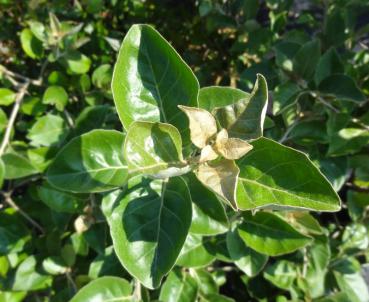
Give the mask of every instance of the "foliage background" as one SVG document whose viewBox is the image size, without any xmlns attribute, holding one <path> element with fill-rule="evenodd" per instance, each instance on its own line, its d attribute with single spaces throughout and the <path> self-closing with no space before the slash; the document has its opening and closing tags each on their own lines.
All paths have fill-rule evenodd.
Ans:
<svg viewBox="0 0 369 302">
<path fill-rule="evenodd" d="M 369 7 L 366 0 L 297 1 L 247 0 L 223 1 L 210 0 L 188 1 L 89 0 L 81 1 L 13 1 L 1 0 L 0 5 L 0 62 L 1 66 L 0 111 L 0 135 L 3 140 L 13 106 L 21 92 L 25 95 L 10 135 L 10 144 L 2 151 L 5 173 L 0 210 L 0 301 L 68 301 L 80 287 L 99 276 L 112 275 L 129 278 L 115 257 L 107 225 L 100 209 L 101 194 L 73 195 L 51 190 L 44 180 L 43 172 L 61 147 L 74 137 L 96 128 L 121 129 L 113 104 L 110 88 L 112 69 L 122 37 L 133 23 L 151 23 L 178 51 L 195 72 L 201 86 L 220 85 L 237 87 L 250 92 L 257 72 L 264 74 L 269 84 L 270 100 L 267 136 L 303 151 L 320 167 L 342 199 L 344 208 L 336 214 L 313 214 L 321 226 L 318 243 L 309 249 L 272 259 L 255 278 L 247 277 L 229 261 L 229 255 L 220 247 L 213 252 L 213 263 L 207 268 L 201 269 L 209 279 L 204 284 L 236 301 L 256 300 L 265 301 L 311 300 L 328 301 L 369 301 L 369 293 L 362 274 L 369 259 L 368 211 L 369 199 L 369 115 L 368 111 L 369 77 L 368 31 Z M 160 291 L 145 293 L 157 300 Z M 50 28 L 51 35 L 46 36 L 41 27 Z"/>
</svg>

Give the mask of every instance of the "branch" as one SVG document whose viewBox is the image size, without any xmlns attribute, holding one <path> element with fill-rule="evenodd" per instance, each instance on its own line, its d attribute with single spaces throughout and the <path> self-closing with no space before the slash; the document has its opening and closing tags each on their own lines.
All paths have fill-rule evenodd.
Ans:
<svg viewBox="0 0 369 302">
<path fill-rule="evenodd" d="M 13 108 L 6 129 L 3 139 L 0 146 L 0 157 L 4 153 L 6 148 L 9 143 L 11 132 L 12 129 L 14 124 L 19 110 L 25 94 L 26 94 L 28 87 L 30 83 L 31 82 L 27 81 L 23 84 L 22 84 L 17 94 Z"/>
<path fill-rule="evenodd" d="M 42 233 L 43 236 L 45 233 L 44 229 L 34 220 L 25 212 L 16 204 L 12 198 L 10 193 L 1 192 L 4 198 L 5 203 L 6 203 L 11 207 L 21 214 L 25 219 Z"/>
</svg>

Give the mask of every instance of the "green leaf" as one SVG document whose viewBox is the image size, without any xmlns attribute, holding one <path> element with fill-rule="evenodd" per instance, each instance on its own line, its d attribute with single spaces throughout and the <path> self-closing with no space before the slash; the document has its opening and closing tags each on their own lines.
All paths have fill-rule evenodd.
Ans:
<svg viewBox="0 0 369 302">
<path fill-rule="evenodd" d="M 197 107 L 197 99 L 199 88 L 199 83 L 191 70 L 174 49 L 155 29 L 147 25 L 133 25 L 126 35 L 119 52 L 113 75 L 112 88 L 114 99 L 119 116 L 125 129 L 129 127 L 132 122 L 139 120 L 143 121 L 171 123 L 183 132 L 187 129 L 188 123 L 184 116 L 176 106 L 183 105 Z M 185 145 L 190 141 L 185 140 Z"/>
<path fill-rule="evenodd" d="M 162 170 L 184 166 L 182 154 L 182 144 L 181 135 L 175 127 L 169 124 L 160 123 L 144 122 L 139 121 L 132 123 L 128 131 L 124 146 L 124 152 L 128 165 L 129 172 L 133 174 L 137 172 L 149 174 L 155 174 Z"/>
<path fill-rule="evenodd" d="M 165 275 L 171 270 L 175 263 L 186 239 L 191 222 L 191 199 L 186 184 L 180 177 L 170 178 L 168 182 L 143 180 L 137 183 L 133 183 L 127 194 L 118 197 L 118 205 L 114 210 L 109 220 L 110 230 L 117 256 L 127 271 L 141 282 L 147 288 L 157 288 Z"/>
<path fill-rule="evenodd" d="M 44 93 L 43 98 L 43 104 L 47 104 L 54 105 L 58 111 L 63 111 L 64 107 L 67 105 L 68 101 L 68 95 L 64 88 L 60 86 L 49 86 Z"/>
<path fill-rule="evenodd" d="M 0 190 L 2 187 L 5 175 L 5 166 L 3 161 L 0 157 Z"/>
<path fill-rule="evenodd" d="M 229 87 L 213 86 L 208 87 L 200 88 L 198 99 L 199 107 L 211 112 L 218 107 L 222 107 L 234 104 L 242 100 L 248 99 L 250 98 L 250 94 L 243 91 L 239 89 Z"/>
<path fill-rule="evenodd" d="M 66 68 L 68 74 L 83 74 L 88 72 L 90 68 L 91 64 L 91 60 L 86 56 L 78 51 L 74 50 L 70 50 L 64 55 L 62 57 L 60 61 L 62 65 Z"/>
<path fill-rule="evenodd" d="M 173 302 L 184 302 L 195 301 L 197 296 L 198 286 L 196 280 L 187 272 L 183 272 L 178 269 L 174 269 L 168 276 L 161 289 L 159 299 L 160 301 Z"/>
<path fill-rule="evenodd" d="M 65 139 L 68 134 L 68 127 L 64 119 L 57 115 L 48 114 L 39 118 L 38 118 L 34 124 L 28 132 L 27 137 L 31 142 L 29 143 L 33 146 L 50 146 L 61 142 Z"/>
<path fill-rule="evenodd" d="M 271 265 L 267 267 L 263 274 L 264 278 L 268 280 L 273 284 L 279 288 L 289 290 L 298 275 L 297 267 L 294 263 L 286 260 L 280 260 Z"/>
<path fill-rule="evenodd" d="M 215 256 L 212 254 L 211 247 L 211 237 L 203 237 L 200 235 L 190 233 L 187 237 L 185 243 L 178 259 L 176 265 L 187 267 L 200 267 L 207 266 L 215 260 Z"/>
<path fill-rule="evenodd" d="M 30 29 L 27 28 L 22 30 L 20 37 L 21 43 L 22 48 L 27 55 L 32 58 L 35 59 L 41 58 L 43 55 L 43 49 L 42 42 L 35 37 Z"/>
<path fill-rule="evenodd" d="M 214 276 L 204 268 L 205 269 L 201 269 L 191 270 L 192 275 L 197 281 L 197 283 L 199 287 L 200 294 L 209 294 L 218 293 L 219 289 L 218 283 L 216 281 L 216 277 Z"/>
<path fill-rule="evenodd" d="M 340 199 L 328 181 L 308 158 L 304 153 L 282 145 L 266 138 L 261 138 L 251 143 L 254 147 L 247 155 L 236 162 L 240 169 L 239 180 L 237 190 L 237 203 L 239 208 L 245 210 L 268 207 L 275 208 L 293 208 L 323 211 L 336 211 L 340 209 Z"/>
<path fill-rule="evenodd" d="M 5 173 L 4 178 L 7 179 L 16 179 L 36 174 L 39 172 L 30 162 L 29 159 L 26 158 L 18 154 L 14 153 L 5 153 L 1 158 L 5 166 Z"/>
<path fill-rule="evenodd" d="M 229 223 L 225 210 L 221 202 L 217 199 L 216 195 L 207 189 L 197 179 L 193 173 L 189 174 L 187 181 L 193 204 L 192 222 L 190 231 L 195 234 L 208 235 L 214 235 L 223 233 L 227 231 Z"/>
<path fill-rule="evenodd" d="M 352 154 L 360 151 L 361 149 L 369 144 L 369 132 L 367 129 L 355 128 L 344 128 L 333 134 L 330 138 L 330 142 L 328 151 L 328 155 L 333 156 L 339 156 L 343 155 Z"/>
<path fill-rule="evenodd" d="M 20 219 L 19 215 L 12 209 L 0 211 L 0 255 L 14 254 L 22 251 L 27 242 L 31 239 L 28 228 L 24 225 Z"/>
<path fill-rule="evenodd" d="M 69 302 L 97 302 L 118 301 L 116 302 L 125 301 L 132 301 L 132 288 L 130 284 L 127 280 L 121 278 L 108 276 L 109 277 L 102 277 L 91 282 L 78 291 L 76 295 Z"/>
<path fill-rule="evenodd" d="M 320 59 L 316 68 L 314 78 L 316 85 L 319 85 L 322 81 L 323 80 L 329 76 L 335 74 L 340 74 L 344 73 L 344 67 L 340 57 L 335 48 L 331 48 L 323 54 Z"/>
<path fill-rule="evenodd" d="M 267 262 L 268 256 L 259 253 L 247 246 L 241 238 L 238 233 L 238 228 L 234 225 L 231 230 L 227 234 L 226 240 L 227 246 L 228 251 L 232 259 L 237 267 L 244 272 L 247 276 L 252 277 L 258 274 L 263 268 Z"/>
<path fill-rule="evenodd" d="M 272 256 L 276 256 L 291 253 L 311 242 L 311 238 L 300 233 L 281 218 L 271 213 L 265 212 L 258 212 L 254 215 L 246 215 L 243 223 L 239 225 L 238 232 L 240 236 L 248 246 L 260 253 Z"/>
<path fill-rule="evenodd" d="M 280 85 L 275 88 L 273 98 L 273 114 L 276 115 L 280 114 L 290 107 L 292 106 L 298 101 L 301 90 L 299 86 L 292 82 L 287 82 L 285 83 Z"/>
<path fill-rule="evenodd" d="M 336 280 L 341 291 L 347 293 L 350 298 L 350 301 L 355 302 L 365 302 L 369 300 L 369 291 L 365 281 L 361 274 L 360 270 L 354 271 L 349 266 L 356 266 L 360 269 L 360 265 L 355 259 L 347 258 L 342 260 L 340 266 L 335 268 L 333 272 Z"/>
<path fill-rule="evenodd" d="M 7 88 L 0 88 L 0 105 L 3 106 L 8 106 L 15 102 L 16 97 L 16 93 L 11 90 Z"/>
<path fill-rule="evenodd" d="M 331 255 L 329 243 L 328 238 L 324 236 L 315 237 L 314 244 L 307 248 L 308 261 L 309 265 L 307 266 L 306 275 L 306 281 L 308 285 L 310 294 L 312 298 L 321 297 L 325 292 L 325 280 L 329 265 Z"/>
<path fill-rule="evenodd" d="M 52 256 L 54 257 L 49 257 L 43 260 L 42 266 L 44 270 L 48 273 L 52 275 L 56 275 L 65 274 L 68 270 L 68 268 L 61 257 Z"/>
<path fill-rule="evenodd" d="M 27 294 L 27 292 L 13 292 L 1 291 L 0 294 L 0 302 L 19 302 L 23 301 Z"/>
<path fill-rule="evenodd" d="M 250 96 L 247 98 L 230 105 L 214 109 L 215 116 L 220 125 L 228 131 L 230 137 L 233 137 L 243 139 L 254 139 L 263 135 L 263 126 L 265 118 L 268 100 L 268 90 L 266 80 L 262 75 L 258 74 L 257 79 L 252 92 Z"/>
<path fill-rule="evenodd" d="M 124 185 L 128 176 L 127 169 L 122 153 L 122 148 L 125 136 L 124 134 L 113 130 L 94 130 L 71 140 L 64 148 L 62 148 L 49 168 L 46 175 L 49 183 L 60 190 L 85 193 L 106 191 Z"/>
<path fill-rule="evenodd" d="M 104 276 L 108 275 L 112 275 L 121 276 L 123 269 L 114 251 L 113 246 L 110 246 L 104 250 L 104 254 L 99 254 L 95 259 L 91 261 L 89 267 L 88 276 L 93 279 Z"/>
<path fill-rule="evenodd" d="M 320 44 L 319 40 L 315 39 L 304 44 L 297 52 L 294 57 L 293 62 L 293 70 L 301 77 L 305 79 L 309 79 L 313 76 L 318 62 L 320 57 Z"/>
<path fill-rule="evenodd" d="M 318 88 L 320 92 L 326 94 L 331 95 L 339 99 L 359 103 L 365 102 L 366 98 L 365 96 L 358 87 L 355 81 L 350 77 L 346 75 L 340 74 L 335 74 L 326 78 L 320 83 Z"/>
<path fill-rule="evenodd" d="M 51 286 L 52 281 L 52 277 L 38 273 L 36 269 L 36 259 L 33 255 L 27 258 L 20 264 L 15 273 L 14 282 L 11 288 L 16 291 L 22 291 L 39 290 L 44 289 Z"/>
<path fill-rule="evenodd" d="M 95 69 L 92 75 L 92 82 L 97 88 L 106 89 L 106 90 L 110 89 L 110 85 L 112 78 L 113 71 L 112 67 L 108 64 L 104 64 L 99 66 L 99 67 Z"/>
<path fill-rule="evenodd" d="M 51 186 L 39 186 L 37 192 L 39 197 L 41 201 L 45 203 L 48 207 L 57 212 L 75 213 L 80 207 L 81 200 L 71 194 L 62 191 L 56 190 L 50 187 Z"/>
</svg>

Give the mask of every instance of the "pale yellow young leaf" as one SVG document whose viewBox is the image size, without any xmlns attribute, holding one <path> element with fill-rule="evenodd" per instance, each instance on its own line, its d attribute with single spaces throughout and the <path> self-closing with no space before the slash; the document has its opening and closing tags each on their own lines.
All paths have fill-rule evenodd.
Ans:
<svg viewBox="0 0 369 302">
<path fill-rule="evenodd" d="M 208 145 L 201 150 L 201 152 L 199 162 L 202 163 L 208 161 L 215 160 L 218 156 L 218 155 L 214 150 L 212 146 Z"/>
<path fill-rule="evenodd" d="M 237 209 L 236 202 L 236 198 L 235 194 L 239 172 L 239 169 L 233 160 L 222 159 L 214 162 L 207 162 L 199 165 L 198 169 L 196 173 L 198 179 L 206 186 L 211 190 L 217 194 L 223 199 L 227 201 L 234 209 Z"/>
<path fill-rule="evenodd" d="M 223 129 L 218 133 L 216 140 L 215 146 L 215 150 L 225 158 L 227 159 L 234 160 L 241 158 L 243 156 L 253 148 L 252 145 L 248 144 L 246 141 L 236 138 L 228 138 L 228 134 L 227 130 Z"/>
<path fill-rule="evenodd" d="M 193 144 L 199 148 L 204 148 L 207 144 L 210 138 L 217 133 L 217 128 L 215 118 L 207 111 L 203 109 L 198 108 L 179 105 L 178 107 L 186 114 L 189 120 L 190 132 L 191 140 Z"/>
</svg>

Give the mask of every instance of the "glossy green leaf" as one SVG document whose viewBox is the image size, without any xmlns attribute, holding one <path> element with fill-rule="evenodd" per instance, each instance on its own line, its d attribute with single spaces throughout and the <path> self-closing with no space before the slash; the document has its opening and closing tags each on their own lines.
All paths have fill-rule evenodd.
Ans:
<svg viewBox="0 0 369 302">
<path fill-rule="evenodd" d="M 240 236 L 248 246 L 260 253 L 272 256 L 276 256 L 290 253 L 305 246 L 311 242 L 311 238 L 304 235 L 296 230 L 281 218 L 271 213 L 265 212 L 258 212 L 254 215 L 246 215 L 243 223 L 239 225 L 238 232 Z"/>
<path fill-rule="evenodd" d="M 247 276 L 252 277 L 258 274 L 263 268 L 267 262 L 268 256 L 259 253 L 247 246 L 238 234 L 238 230 L 236 226 L 233 226 L 231 230 L 227 234 L 226 240 L 227 246 L 228 251 L 232 259 L 237 267 L 244 272 Z"/>
<path fill-rule="evenodd" d="M 19 302 L 23 301 L 27 294 L 27 292 L 18 292 L 0 291 L 0 302 Z"/>
<path fill-rule="evenodd" d="M 200 302 L 235 302 L 235 300 L 226 296 L 218 294 L 207 294 L 209 295 L 202 296 L 201 295 Z"/>
<path fill-rule="evenodd" d="M 55 189 L 49 186 L 39 186 L 38 189 L 38 195 L 41 201 L 45 203 L 48 207 L 55 211 L 60 212 L 75 213 L 81 206 L 81 202 L 83 205 L 83 201 L 79 198 L 71 194 L 61 191 Z"/>
<path fill-rule="evenodd" d="M 18 214 L 12 209 L 7 209 L 0 212 L 0 255 L 14 254 L 22 251 L 27 242 L 31 239 L 28 228 L 24 225 Z"/>
<path fill-rule="evenodd" d="M 3 106 L 8 106 L 14 103 L 16 97 L 16 93 L 11 90 L 7 88 L 0 88 L 0 105 Z"/>
<path fill-rule="evenodd" d="M 44 93 L 43 98 L 43 104 L 47 104 L 54 105 L 58 111 L 63 111 L 64 107 L 67 105 L 68 101 L 68 95 L 64 88 L 60 86 L 52 85 L 54 86 L 49 86 Z"/>
<path fill-rule="evenodd" d="M 92 281 L 78 291 L 76 295 L 69 302 L 100 302 L 115 301 L 117 302 L 132 301 L 132 287 L 128 281 L 124 279 L 116 277 L 106 276 L 108 277 L 102 277 L 93 281 Z"/>
<path fill-rule="evenodd" d="M 144 180 L 133 185 L 126 195 L 118 197 L 119 205 L 115 207 L 109 221 L 111 234 L 117 255 L 126 270 L 140 281 L 145 287 L 152 288 L 158 287 L 162 279 L 171 269 L 174 265 L 182 248 L 190 228 L 192 212 L 190 195 L 186 184 L 180 177 L 170 178 L 168 182 Z"/>
<path fill-rule="evenodd" d="M 205 235 L 214 235 L 226 232 L 228 229 L 228 219 L 223 206 L 221 202 L 217 199 L 216 195 L 207 189 L 199 182 L 193 173 L 189 174 L 187 181 L 190 191 L 191 197 L 193 204 L 193 209 L 191 229 L 190 228 L 191 233 Z"/>
<path fill-rule="evenodd" d="M 360 264 L 354 259 L 350 258 L 346 258 L 341 262 L 339 267 L 335 267 L 334 272 L 334 276 L 336 280 L 341 291 L 347 293 L 350 298 L 350 301 L 355 302 L 364 302 L 369 300 L 369 290 L 363 277 L 360 272 Z M 354 271 L 350 268 L 353 266 L 358 266 L 358 270 Z"/>
<path fill-rule="evenodd" d="M 176 264 L 180 266 L 189 267 L 202 267 L 208 265 L 215 260 L 215 256 L 212 254 L 211 245 L 211 237 L 203 237 L 200 235 L 190 233 L 187 237 Z"/>
<path fill-rule="evenodd" d="M 299 96 L 301 92 L 301 88 L 299 86 L 292 82 L 287 82 L 285 83 L 277 86 L 274 91 L 273 98 L 273 114 L 276 115 L 280 114 L 285 111 L 289 107 L 294 105 L 298 100 Z"/>
<path fill-rule="evenodd" d="M 93 279 L 104 276 L 111 275 L 121 276 L 124 270 L 119 261 L 114 251 L 113 246 L 110 246 L 104 250 L 104 254 L 99 254 L 96 258 L 91 261 L 89 267 L 88 276 Z"/>
<path fill-rule="evenodd" d="M 336 211 L 340 209 L 340 199 L 326 179 L 304 153 L 282 145 L 266 138 L 260 138 L 252 143 L 254 148 L 241 159 L 236 162 L 240 169 L 239 181 L 237 189 L 237 203 L 239 208 L 245 210 L 267 207 L 278 208 L 294 208 L 324 211 Z"/>
<path fill-rule="evenodd" d="M 125 135 L 117 131 L 111 130 L 94 130 L 72 140 L 63 148 L 62 148 L 49 168 L 47 172 L 47 179 L 49 183 L 60 190 L 85 193 L 106 191 L 124 185 L 128 176 L 127 167 L 123 158 L 122 151 Z"/>
<path fill-rule="evenodd" d="M 198 99 L 199 107 L 211 112 L 218 107 L 222 107 L 234 104 L 242 100 L 248 99 L 250 98 L 250 94 L 243 91 L 239 89 L 229 87 L 213 86 L 208 87 L 200 88 Z"/>
<path fill-rule="evenodd" d="M 339 99 L 360 103 L 364 102 L 366 99 L 365 95 L 361 92 L 354 80 L 350 77 L 346 75 L 340 74 L 334 74 L 324 79 L 319 85 L 319 91 L 326 94 L 331 95 Z"/>
<path fill-rule="evenodd" d="M 50 146 L 58 143 L 64 140 L 68 133 L 68 128 L 67 124 L 63 118 L 57 115 L 48 114 L 37 119 L 34 125 L 30 128 L 28 132 L 27 137 L 31 142 L 30 142 L 32 146 Z"/>
<path fill-rule="evenodd" d="M 340 57 L 335 48 L 331 48 L 323 54 L 320 59 L 317 65 L 315 72 L 314 78 L 316 85 L 319 85 L 322 80 L 333 74 L 339 74 L 344 73 L 344 67 Z"/>
<path fill-rule="evenodd" d="M 219 289 L 219 286 L 214 275 L 206 270 L 206 268 L 202 269 L 191 270 L 192 276 L 196 279 L 199 289 L 200 295 L 205 294 L 213 294 L 218 293 Z"/>
<path fill-rule="evenodd" d="M 156 122 L 160 121 L 172 124 L 182 131 L 188 128 L 187 121 L 176 105 L 183 105 L 197 107 L 197 98 L 199 87 L 198 81 L 191 70 L 172 47 L 155 29 L 147 25 L 133 25 L 126 35 L 119 52 L 117 61 L 115 65 L 112 83 L 112 89 L 115 103 L 123 126 L 127 129 L 133 121 L 138 120 Z"/>
<path fill-rule="evenodd" d="M 330 137 L 330 142 L 328 151 L 328 155 L 333 156 L 338 156 L 356 153 L 356 152 L 360 151 L 363 147 L 369 145 L 369 132 L 367 129 L 357 128 L 343 128 Z"/>
<path fill-rule="evenodd" d="M 68 270 L 68 268 L 61 257 L 57 257 L 53 256 L 55 257 L 49 257 L 43 260 L 42 266 L 44 270 L 48 273 L 52 275 L 56 275 L 65 274 Z"/>
<path fill-rule="evenodd" d="M 295 264 L 289 261 L 285 260 L 280 260 L 271 265 L 267 267 L 263 274 L 264 278 L 268 280 L 273 284 L 278 287 L 282 289 L 289 289 L 292 285 L 296 278 L 297 278 L 298 274 L 297 268 Z"/>
<path fill-rule="evenodd" d="M 268 89 L 266 81 L 262 75 L 258 74 L 253 90 L 250 96 L 233 104 L 215 109 L 214 111 L 216 118 L 220 125 L 228 131 L 230 137 L 234 137 L 244 139 L 254 139 L 263 135 L 263 126 L 265 118 L 268 100 Z"/>
<path fill-rule="evenodd" d="M 91 60 L 86 56 L 78 51 L 74 50 L 70 50 L 64 55 L 62 57 L 60 62 L 66 69 L 69 74 L 83 74 L 88 72 L 90 68 L 91 64 Z"/>
<path fill-rule="evenodd" d="M 22 48 L 27 55 L 32 58 L 35 59 L 42 57 L 43 53 L 43 49 L 42 42 L 35 37 L 30 29 L 27 28 L 22 30 L 20 37 L 21 43 Z"/>
<path fill-rule="evenodd" d="M 297 52 L 294 57 L 293 62 L 293 67 L 294 71 L 301 77 L 305 79 L 309 79 L 313 76 L 318 62 L 320 57 L 320 43 L 318 39 L 315 39 L 304 44 Z"/>
<path fill-rule="evenodd" d="M 324 236 L 315 237 L 314 244 L 307 248 L 308 261 L 309 265 L 307 266 L 306 275 L 306 281 L 309 287 L 309 292 L 312 298 L 316 298 L 324 295 L 325 291 L 325 281 L 326 275 L 328 271 L 331 254 L 328 238 Z"/>
<path fill-rule="evenodd" d="M 36 174 L 39 172 L 30 162 L 29 159 L 18 154 L 14 153 L 5 153 L 1 158 L 5 166 L 5 173 L 4 178 L 7 179 L 16 179 Z"/>
<path fill-rule="evenodd" d="M 161 289 L 159 299 L 160 301 L 173 302 L 184 302 L 195 301 L 197 296 L 198 286 L 196 280 L 187 272 L 183 272 L 175 268 L 168 276 Z"/>
<path fill-rule="evenodd" d="M 112 77 L 113 71 L 112 67 L 108 64 L 104 64 L 99 66 L 99 67 L 95 69 L 92 75 L 92 82 L 96 87 L 104 89 L 109 89 Z"/>
<path fill-rule="evenodd" d="M 182 155 L 182 144 L 181 135 L 175 127 L 169 124 L 146 122 L 134 122 L 130 127 L 128 131 L 124 146 L 124 152 L 130 173 L 140 173 L 153 174 L 172 167 L 174 168 L 184 166 Z"/>
<path fill-rule="evenodd" d="M 51 285 L 52 279 L 50 276 L 41 274 L 37 272 L 36 267 L 36 259 L 34 256 L 30 256 L 24 260 L 18 267 L 15 273 L 14 282 L 12 286 L 13 290 L 19 291 L 38 290 L 47 288 Z"/>
</svg>

